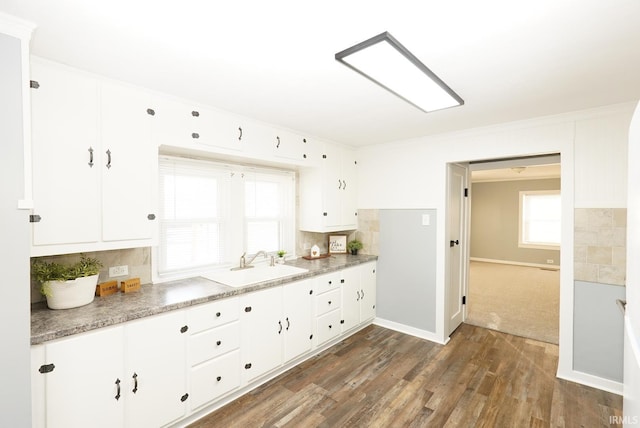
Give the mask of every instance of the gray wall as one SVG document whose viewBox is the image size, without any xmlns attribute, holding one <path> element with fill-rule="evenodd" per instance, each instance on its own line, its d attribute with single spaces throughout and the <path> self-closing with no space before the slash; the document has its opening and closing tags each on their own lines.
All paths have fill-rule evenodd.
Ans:
<svg viewBox="0 0 640 428">
<path fill-rule="evenodd" d="M 625 287 L 580 281 L 575 281 L 574 296 L 574 357 L 573 366 L 575 370 L 619 382 L 623 381 L 623 344 L 624 340 L 623 325 L 623 315 L 615 303 L 615 299 L 625 299 Z"/>
<path fill-rule="evenodd" d="M 21 45 L 19 40 L 0 33 L 0 116 L 2 123 L 0 127 L 0 144 L 2 151 L 0 158 L 0 229 L 0 259 L 2 263 L 2 284 L 0 288 L 0 336 L 2 340 L 2 355 L 0 367 L 0 377 L 2 384 L 0 396 L 0 427 L 31 427 L 30 356 L 29 224 L 27 211 L 18 211 L 17 206 L 18 200 L 23 198 L 24 180 L 23 126 L 22 109 Z"/>
<path fill-rule="evenodd" d="M 526 190 L 560 190 L 560 179 L 544 179 L 542 180 L 529 180 L 473 183 L 471 194 L 471 240 L 470 255 L 474 258 L 480 258 L 527 263 L 546 264 L 548 259 L 554 260 L 554 265 L 559 265 L 560 251 L 523 248 L 518 248 L 519 218 L 519 192 Z"/>
<path fill-rule="evenodd" d="M 379 255 L 377 271 L 377 317 L 426 331 L 436 332 L 436 210 L 412 210 L 379 210 Z M 422 224 L 423 214 L 430 215 L 430 225 L 426 226 Z"/>
</svg>

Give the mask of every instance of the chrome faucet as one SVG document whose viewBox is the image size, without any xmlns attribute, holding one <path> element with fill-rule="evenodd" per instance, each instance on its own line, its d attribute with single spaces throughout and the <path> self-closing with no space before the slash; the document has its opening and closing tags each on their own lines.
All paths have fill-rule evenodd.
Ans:
<svg viewBox="0 0 640 428">
<path fill-rule="evenodd" d="M 246 259 L 246 252 L 244 252 L 242 256 L 240 258 L 239 266 L 231 269 L 232 270 L 240 270 L 244 269 L 253 268 L 254 266 L 250 264 L 260 255 L 264 255 L 265 260 L 268 256 L 268 252 L 262 250 L 258 252 L 247 262 Z M 274 266 L 275 262 L 274 263 L 275 259 L 272 255 L 270 266 Z"/>
</svg>

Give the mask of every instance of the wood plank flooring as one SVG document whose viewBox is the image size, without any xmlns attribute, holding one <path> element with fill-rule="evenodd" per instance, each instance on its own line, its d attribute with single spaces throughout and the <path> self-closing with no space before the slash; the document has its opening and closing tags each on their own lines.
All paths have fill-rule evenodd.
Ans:
<svg viewBox="0 0 640 428">
<path fill-rule="evenodd" d="M 469 325 L 463 323 L 452 336 L 448 345 L 444 346 L 376 326 L 370 326 L 193 424 L 192 428 L 217 427 L 537 427 L 612 427 L 610 416 L 622 416 L 622 397 L 555 378 L 558 356 L 558 346 Z"/>
</svg>

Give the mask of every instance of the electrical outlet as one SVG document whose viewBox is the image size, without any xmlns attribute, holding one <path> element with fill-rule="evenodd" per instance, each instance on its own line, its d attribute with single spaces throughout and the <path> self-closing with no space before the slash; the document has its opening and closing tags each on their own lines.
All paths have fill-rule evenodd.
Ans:
<svg viewBox="0 0 640 428">
<path fill-rule="evenodd" d="M 548 264 L 553 264 L 554 262 L 554 260 L 552 259 L 547 259 L 546 262 Z"/>
<path fill-rule="evenodd" d="M 118 266 L 110 267 L 109 270 L 109 277 L 113 277 L 122 276 L 128 275 L 128 265 L 121 265 L 123 266 Z"/>
</svg>

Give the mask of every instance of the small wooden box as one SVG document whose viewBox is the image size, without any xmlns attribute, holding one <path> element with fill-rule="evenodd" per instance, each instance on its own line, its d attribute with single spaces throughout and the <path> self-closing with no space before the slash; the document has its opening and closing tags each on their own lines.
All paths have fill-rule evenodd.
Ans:
<svg viewBox="0 0 640 428">
<path fill-rule="evenodd" d="M 118 292 L 118 284 L 116 280 L 111 280 L 113 281 L 109 281 L 102 283 L 98 284 L 96 287 L 96 296 L 104 297 Z"/>
<path fill-rule="evenodd" d="M 125 293 L 131 292 L 134 292 L 140 290 L 141 285 L 140 278 L 131 278 L 121 282 L 120 290 Z"/>
</svg>

